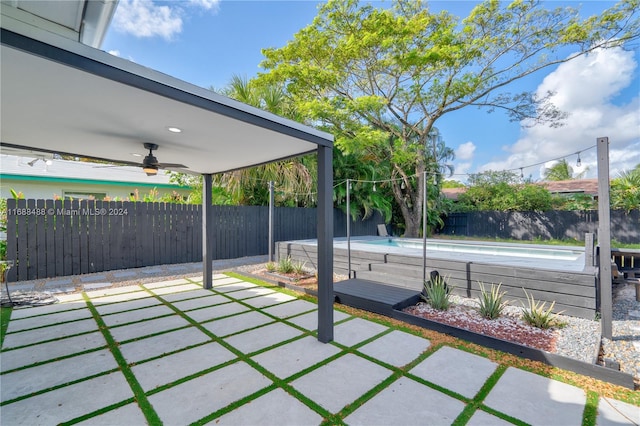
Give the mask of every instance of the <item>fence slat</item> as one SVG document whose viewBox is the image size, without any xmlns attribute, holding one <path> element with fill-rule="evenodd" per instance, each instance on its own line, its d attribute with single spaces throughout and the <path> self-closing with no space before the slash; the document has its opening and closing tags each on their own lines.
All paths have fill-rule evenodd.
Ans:
<svg viewBox="0 0 640 426">
<path fill-rule="evenodd" d="M 197 205 L 185 205 L 158 203 L 62 200 L 17 200 L 8 199 L 7 252 L 8 258 L 16 261 L 16 267 L 10 271 L 8 278 L 12 281 L 106 271 L 134 267 L 183 262 L 199 262 L 202 258 L 202 207 Z M 268 208 L 264 206 L 213 206 L 214 231 L 212 236 L 214 259 L 224 259 L 263 254 L 268 253 Z M 316 238 L 316 209 L 276 207 L 274 237 L 275 241 Z M 383 222 L 378 215 L 352 228 L 375 236 L 377 224 Z M 47 209 L 46 217 L 15 213 L 20 209 L 25 212 L 28 206 Z M 336 222 L 345 214 L 335 209 Z"/>
<path fill-rule="evenodd" d="M 46 255 L 46 277 L 56 277 L 56 266 L 57 254 L 55 248 L 55 241 L 56 221 L 54 200 L 44 200 L 45 215 L 46 221 L 46 226 L 45 239 L 46 243 L 45 247 Z"/>
</svg>

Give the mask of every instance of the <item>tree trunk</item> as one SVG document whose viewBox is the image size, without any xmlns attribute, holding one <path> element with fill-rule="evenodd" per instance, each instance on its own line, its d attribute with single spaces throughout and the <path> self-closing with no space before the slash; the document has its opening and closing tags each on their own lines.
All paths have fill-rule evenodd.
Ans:
<svg viewBox="0 0 640 426">
<path fill-rule="evenodd" d="M 420 164 L 416 169 L 418 179 L 417 188 L 412 188 L 406 185 L 404 190 L 402 190 L 400 184 L 394 180 L 392 186 L 394 197 L 401 210 L 405 225 L 405 232 L 403 236 L 409 238 L 416 238 L 420 237 L 422 218 L 423 194 L 422 190 L 424 177 L 423 173 L 424 169 Z M 407 200 L 411 201 L 410 206 Z"/>
</svg>

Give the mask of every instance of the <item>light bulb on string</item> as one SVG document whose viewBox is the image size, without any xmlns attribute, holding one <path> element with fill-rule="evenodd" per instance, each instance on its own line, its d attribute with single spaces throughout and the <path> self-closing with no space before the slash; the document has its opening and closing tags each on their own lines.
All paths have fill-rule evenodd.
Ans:
<svg viewBox="0 0 640 426">
<path fill-rule="evenodd" d="M 375 192 L 376 192 L 376 184 L 374 181 L 372 191 Z"/>
<path fill-rule="evenodd" d="M 406 189 L 406 186 L 403 180 L 401 184 L 401 188 L 402 190 Z"/>
<path fill-rule="evenodd" d="M 521 173 L 520 176 L 522 180 L 524 178 L 523 169 L 524 168 L 520 168 Z"/>
<path fill-rule="evenodd" d="M 580 152 L 577 153 L 577 158 L 576 165 L 577 167 L 581 167 L 581 163 Z"/>
</svg>

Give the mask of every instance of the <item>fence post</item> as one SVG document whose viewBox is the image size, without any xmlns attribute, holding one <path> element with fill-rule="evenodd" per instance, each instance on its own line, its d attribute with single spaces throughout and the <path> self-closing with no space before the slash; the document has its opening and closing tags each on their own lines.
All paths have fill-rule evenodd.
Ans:
<svg viewBox="0 0 640 426">
<path fill-rule="evenodd" d="M 597 149 L 598 189 L 598 207 L 599 217 L 598 234 L 599 256 L 599 274 L 600 296 L 601 322 L 601 328 L 602 336 L 609 339 L 612 339 L 612 290 L 611 267 L 611 249 L 610 210 L 609 165 L 609 142 L 608 137 L 602 137 L 597 139 Z"/>
<path fill-rule="evenodd" d="M 585 233 L 585 268 L 589 267 L 593 267 L 595 264 L 594 240 L 594 233 Z"/>
<path fill-rule="evenodd" d="M 274 257 L 273 253 L 274 247 L 273 229 L 274 221 L 274 182 L 269 180 L 269 207 L 268 214 L 269 218 L 268 229 L 268 254 L 269 262 L 274 262 Z"/>
</svg>

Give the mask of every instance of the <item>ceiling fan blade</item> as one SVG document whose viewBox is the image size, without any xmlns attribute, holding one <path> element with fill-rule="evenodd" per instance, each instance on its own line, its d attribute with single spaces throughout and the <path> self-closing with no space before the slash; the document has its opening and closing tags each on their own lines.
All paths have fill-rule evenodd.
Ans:
<svg viewBox="0 0 640 426">
<path fill-rule="evenodd" d="M 188 167 L 182 164 L 172 163 L 158 163 L 157 166 L 161 168 L 188 168 Z"/>
</svg>

